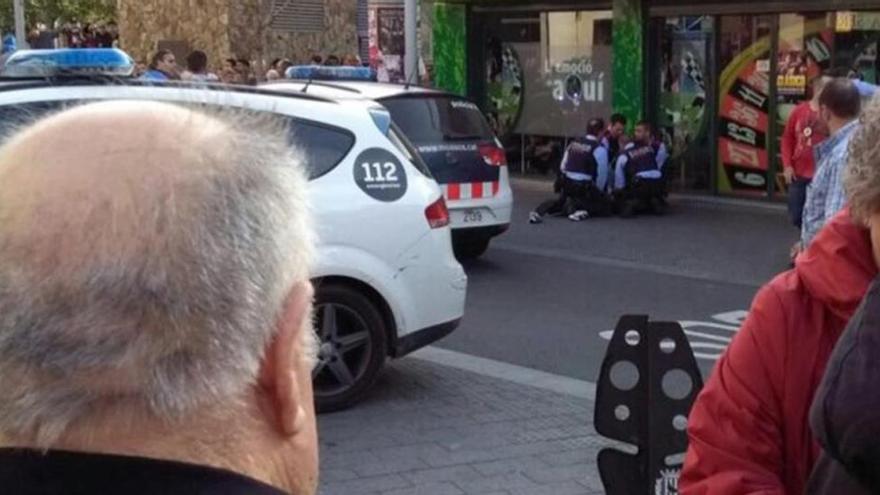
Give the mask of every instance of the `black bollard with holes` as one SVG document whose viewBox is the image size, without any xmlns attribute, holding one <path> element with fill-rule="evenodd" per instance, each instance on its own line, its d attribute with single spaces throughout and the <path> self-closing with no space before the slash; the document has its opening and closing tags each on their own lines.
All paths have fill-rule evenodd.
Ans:
<svg viewBox="0 0 880 495">
<path fill-rule="evenodd" d="M 649 322 L 648 316 L 624 316 L 619 322 L 606 352 L 598 384 L 594 421 L 597 432 L 605 437 L 637 448 L 637 453 L 632 454 L 616 448 L 603 449 L 598 455 L 598 466 L 607 495 L 673 495 L 678 493 L 678 480 L 687 446 L 687 418 L 692 405 L 703 385 L 702 376 L 683 330 L 678 323 Z"/>
</svg>

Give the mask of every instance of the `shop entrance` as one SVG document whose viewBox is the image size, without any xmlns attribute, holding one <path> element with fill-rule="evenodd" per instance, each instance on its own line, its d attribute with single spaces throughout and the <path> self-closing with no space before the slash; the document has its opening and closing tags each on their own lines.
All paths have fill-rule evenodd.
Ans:
<svg viewBox="0 0 880 495">
<path fill-rule="evenodd" d="M 787 186 L 783 177 L 780 142 L 789 116 L 797 105 L 812 98 L 809 81 L 830 69 L 841 75 L 858 78 L 871 83 L 877 83 L 877 42 L 880 35 L 880 14 L 873 12 L 813 12 L 750 16 L 724 16 L 720 17 L 721 33 L 721 75 L 719 79 L 719 105 L 717 162 L 719 192 L 781 199 L 787 195 Z"/>
<path fill-rule="evenodd" d="M 782 199 L 787 193 L 780 156 L 780 140 L 789 115 L 798 104 L 811 98 L 809 80 L 829 70 L 877 84 L 879 75 L 877 54 L 880 35 L 880 12 L 821 12 L 662 18 L 653 22 L 660 54 L 654 58 L 663 62 L 652 66 L 654 115 L 672 149 L 672 185 L 681 188 L 757 198 Z"/>
<path fill-rule="evenodd" d="M 478 72 L 477 97 L 497 135 L 504 142 L 509 162 L 514 170 L 552 175 L 558 170 L 568 139 L 583 136 L 588 119 L 595 117 L 606 119 L 611 115 L 612 83 L 612 12 L 608 10 L 536 10 L 482 12 L 479 16 L 482 63 L 471 69 Z"/>
<path fill-rule="evenodd" d="M 656 20 L 652 24 L 651 40 L 659 49 L 661 55 L 649 58 L 649 66 L 655 81 L 650 84 L 650 101 L 655 102 L 651 117 L 656 123 L 671 153 L 667 166 L 669 183 L 674 189 L 697 190 L 712 190 L 712 174 L 710 165 L 712 161 L 711 116 L 712 107 L 714 54 L 713 46 L 714 20 L 713 16 L 694 16 L 690 17 L 670 17 Z"/>
</svg>

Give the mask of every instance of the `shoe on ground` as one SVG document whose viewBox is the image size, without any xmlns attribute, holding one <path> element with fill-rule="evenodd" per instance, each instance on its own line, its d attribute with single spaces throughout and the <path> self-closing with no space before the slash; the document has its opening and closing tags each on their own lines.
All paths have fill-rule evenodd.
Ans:
<svg viewBox="0 0 880 495">
<path fill-rule="evenodd" d="M 529 216 L 529 223 L 532 224 L 539 224 L 543 222 L 543 219 L 541 215 L 536 212 L 531 212 Z"/>
<path fill-rule="evenodd" d="M 589 213 L 584 210 L 578 210 L 570 215 L 568 219 L 574 222 L 580 222 L 589 218 Z"/>
</svg>

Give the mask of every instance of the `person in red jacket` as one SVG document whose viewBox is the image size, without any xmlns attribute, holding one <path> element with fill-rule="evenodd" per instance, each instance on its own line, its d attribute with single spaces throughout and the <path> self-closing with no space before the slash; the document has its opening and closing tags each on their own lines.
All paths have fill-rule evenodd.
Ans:
<svg viewBox="0 0 880 495">
<path fill-rule="evenodd" d="M 820 453 L 820 448 L 811 433 L 808 418 L 812 400 L 834 346 L 878 272 L 868 229 L 853 220 L 847 209 L 829 223 L 805 252 L 798 257 L 795 269 L 777 277 L 758 293 L 748 318 L 724 355 L 695 403 L 689 419 L 689 446 L 680 482 L 681 493 L 685 495 L 731 495 L 736 494 L 801 495 Z"/>
<path fill-rule="evenodd" d="M 792 223 L 800 230 L 802 224 L 803 211 L 806 199 L 807 188 L 811 182 L 815 172 L 815 166 L 813 148 L 828 138 L 828 131 L 819 114 L 819 98 L 825 85 L 831 78 L 824 76 L 818 76 L 811 81 L 812 99 L 804 102 L 795 107 L 789 117 L 781 138 L 781 155 L 784 168 L 785 180 L 788 185 L 789 203 L 789 211 Z"/>
</svg>

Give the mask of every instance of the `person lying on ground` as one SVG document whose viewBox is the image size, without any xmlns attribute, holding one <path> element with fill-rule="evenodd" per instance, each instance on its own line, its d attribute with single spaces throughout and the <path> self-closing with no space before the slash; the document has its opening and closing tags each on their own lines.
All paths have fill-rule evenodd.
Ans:
<svg viewBox="0 0 880 495">
<path fill-rule="evenodd" d="M 576 222 L 584 220 L 590 217 L 607 215 L 609 207 L 604 191 L 608 173 L 608 152 L 598 137 L 604 127 L 604 122 L 600 119 L 592 119 L 588 124 L 585 137 L 573 140 L 566 150 L 561 163 L 561 175 L 557 198 L 542 202 L 530 215 L 529 222 L 533 224 L 541 223 L 545 215 L 563 215 Z"/>
</svg>

